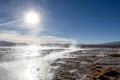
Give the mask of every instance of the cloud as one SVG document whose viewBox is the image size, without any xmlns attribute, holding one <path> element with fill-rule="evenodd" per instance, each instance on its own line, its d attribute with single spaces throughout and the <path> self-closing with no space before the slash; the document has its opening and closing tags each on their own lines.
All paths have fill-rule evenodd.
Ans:
<svg viewBox="0 0 120 80">
<path fill-rule="evenodd" d="M 22 32 L 25 31 L 24 33 L 34 34 L 35 35 L 36 34 L 37 35 L 39 33 L 43 31 L 44 31 L 43 24 L 41 23 L 40 25 L 34 25 L 34 26 L 26 25 L 23 21 L 22 19 L 19 19 L 19 20 L 12 20 L 12 21 L 8 21 L 8 22 L 2 22 L 2 21 L 0 22 L 0 28 L 3 29 L 4 31 L 2 32 L 9 31 L 9 30 L 6 30 L 12 28 L 17 31 L 19 30 L 19 32 Z M 11 32 L 11 31 L 10 32 Z"/>
<path fill-rule="evenodd" d="M 36 44 L 41 44 L 54 43 L 58 43 L 62 44 L 67 43 L 74 43 L 75 41 L 71 39 L 62 38 L 53 36 L 31 36 L 30 34 L 28 35 L 24 35 L 16 33 L 18 32 L 12 31 L 14 32 L 5 32 L 0 34 L 0 40 L 3 40 L 13 42 L 23 43 Z"/>
<path fill-rule="evenodd" d="M 21 20 L 14 20 L 12 21 L 4 22 L 0 23 L 0 27 L 3 26 L 7 26 L 15 24 L 19 22 Z"/>
</svg>

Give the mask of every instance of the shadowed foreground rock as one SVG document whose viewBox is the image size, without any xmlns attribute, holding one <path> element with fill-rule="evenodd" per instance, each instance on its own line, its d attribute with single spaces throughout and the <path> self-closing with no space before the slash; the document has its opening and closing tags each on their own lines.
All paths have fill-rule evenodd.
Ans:
<svg viewBox="0 0 120 80">
<path fill-rule="evenodd" d="M 103 56 L 80 56 L 78 55 L 82 53 L 80 52 L 76 52 L 74 53 L 70 53 L 74 55 L 72 56 L 77 56 L 73 58 L 64 58 L 56 60 L 53 64 L 50 65 L 54 66 L 58 66 L 58 69 L 55 71 L 54 78 L 53 80 L 120 80 L 120 57 L 116 56 L 116 53 L 115 56 L 111 55 Z"/>
</svg>

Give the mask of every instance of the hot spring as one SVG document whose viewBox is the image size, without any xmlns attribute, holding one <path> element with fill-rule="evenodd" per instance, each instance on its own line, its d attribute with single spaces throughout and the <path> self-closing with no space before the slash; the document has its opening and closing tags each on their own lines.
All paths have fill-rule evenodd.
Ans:
<svg viewBox="0 0 120 80">
<path fill-rule="evenodd" d="M 52 80 L 52 79 L 54 76 L 54 72 L 59 66 L 54 67 L 50 65 L 54 62 L 54 61 L 60 58 L 68 58 L 73 57 L 68 53 L 80 50 L 81 49 L 74 46 L 66 47 L 62 47 L 58 46 L 58 47 L 55 46 L 51 47 L 47 46 L 33 45 L 26 45 L 28 46 L 23 46 L 7 47 L 1 47 L 0 50 L 0 61 L 1 59 L 0 66 L 0 80 Z"/>
</svg>

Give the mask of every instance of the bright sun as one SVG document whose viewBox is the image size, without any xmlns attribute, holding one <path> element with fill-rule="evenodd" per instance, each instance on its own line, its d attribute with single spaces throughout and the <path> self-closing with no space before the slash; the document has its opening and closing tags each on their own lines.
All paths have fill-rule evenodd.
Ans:
<svg viewBox="0 0 120 80">
<path fill-rule="evenodd" d="M 29 25 L 38 25 L 40 20 L 39 21 L 39 16 L 36 12 L 30 11 L 31 12 L 27 12 L 24 16 L 24 20 L 26 24 L 27 23 Z"/>
</svg>

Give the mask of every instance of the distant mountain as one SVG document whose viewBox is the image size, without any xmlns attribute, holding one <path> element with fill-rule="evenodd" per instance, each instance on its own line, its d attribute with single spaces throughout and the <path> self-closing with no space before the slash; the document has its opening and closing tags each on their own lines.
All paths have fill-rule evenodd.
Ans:
<svg viewBox="0 0 120 80">
<path fill-rule="evenodd" d="M 120 48 L 120 41 L 116 41 L 118 42 L 112 42 L 100 44 L 82 44 L 81 47 L 88 48 Z"/>
<path fill-rule="evenodd" d="M 120 41 L 116 41 L 118 42 L 114 42 L 104 43 L 106 45 L 120 45 Z"/>
<path fill-rule="evenodd" d="M 18 43 L 5 41 L 0 41 L 0 46 L 10 46 L 23 45 L 27 45 L 27 43 Z"/>
<path fill-rule="evenodd" d="M 15 46 L 16 44 L 16 43 L 4 41 L 0 41 L 0 46 Z"/>
</svg>

